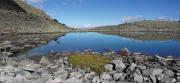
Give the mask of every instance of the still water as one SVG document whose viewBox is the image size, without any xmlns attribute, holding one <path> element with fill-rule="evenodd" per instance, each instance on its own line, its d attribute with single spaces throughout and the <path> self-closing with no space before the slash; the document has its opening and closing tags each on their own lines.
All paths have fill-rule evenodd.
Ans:
<svg viewBox="0 0 180 83">
<path fill-rule="evenodd" d="M 79 33 L 71 32 L 73 33 L 68 33 L 64 36 L 59 37 L 57 40 L 53 40 L 51 41 L 47 44 L 33 49 L 29 51 L 28 50 L 28 55 L 46 55 L 50 52 L 67 52 L 82 51 L 85 49 L 91 49 L 92 51 L 99 52 L 103 53 L 109 49 L 111 49 L 118 53 L 121 48 L 127 48 L 132 52 L 141 52 L 147 55 L 156 55 L 166 56 L 170 55 L 175 56 L 180 56 L 180 40 L 178 39 L 173 39 L 178 36 L 172 37 L 165 38 L 170 35 L 164 36 L 163 35 L 163 39 L 161 38 L 157 38 L 153 39 L 152 37 L 153 37 L 151 34 L 151 38 L 147 38 L 149 35 L 147 37 L 145 36 L 141 37 L 142 35 L 134 37 L 128 37 L 126 34 L 125 36 L 121 35 L 117 35 L 113 34 L 114 35 L 94 32 L 86 32 L 82 33 L 78 32 Z M 159 36 L 155 34 L 154 36 L 156 37 Z M 144 37 L 144 39 L 142 38 Z"/>
</svg>

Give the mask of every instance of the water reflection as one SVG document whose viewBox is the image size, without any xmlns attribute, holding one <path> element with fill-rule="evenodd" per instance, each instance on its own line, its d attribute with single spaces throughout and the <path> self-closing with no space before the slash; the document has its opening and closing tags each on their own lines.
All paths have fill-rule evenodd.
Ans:
<svg viewBox="0 0 180 83">
<path fill-rule="evenodd" d="M 68 33 L 64 36 L 60 37 L 55 41 L 55 40 L 50 41 L 48 44 L 38 47 L 29 51 L 28 54 L 29 55 L 46 55 L 50 52 L 67 52 L 82 51 L 85 49 L 92 49 L 92 51 L 101 52 L 102 54 L 105 50 L 110 49 L 114 50 L 118 53 L 119 49 L 126 47 L 133 52 L 142 52 L 146 54 L 147 55 L 154 55 L 156 54 L 164 56 L 171 55 L 176 56 L 180 54 L 180 44 L 179 37 L 177 36 L 167 35 L 172 37 L 170 37 L 164 38 L 167 36 L 163 36 L 164 39 L 160 38 L 161 39 L 157 39 L 157 38 L 162 36 L 164 34 L 156 34 L 160 36 L 154 36 L 155 37 L 154 39 L 153 36 L 151 36 L 146 36 L 147 33 L 141 34 L 140 34 L 138 38 L 138 35 L 135 35 L 128 37 L 130 35 L 125 35 L 125 33 L 123 33 L 124 37 L 123 38 L 122 33 L 119 35 L 110 35 L 110 33 L 106 34 L 99 33 L 93 32 L 87 32 L 83 33 Z M 148 35 L 151 35 L 149 32 Z M 133 34 L 132 32 L 131 35 Z"/>
<path fill-rule="evenodd" d="M 167 33 L 161 32 L 99 32 L 101 33 L 113 35 L 124 36 L 122 37 L 132 38 L 138 40 L 160 40 L 164 41 L 171 40 L 180 40 L 180 33 L 174 33 L 168 32 L 170 33 L 165 32 Z"/>
</svg>

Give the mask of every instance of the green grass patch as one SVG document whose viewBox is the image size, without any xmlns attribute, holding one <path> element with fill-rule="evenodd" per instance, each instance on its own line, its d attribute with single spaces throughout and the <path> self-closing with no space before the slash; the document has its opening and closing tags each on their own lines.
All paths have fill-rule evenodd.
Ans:
<svg viewBox="0 0 180 83">
<path fill-rule="evenodd" d="M 83 54 L 72 54 L 72 55 L 68 57 L 68 61 L 74 66 L 72 67 L 78 67 L 78 66 L 83 69 L 87 68 L 91 68 L 89 69 L 93 71 L 97 73 L 95 74 L 100 74 L 105 71 L 104 66 L 104 65 L 109 63 L 112 59 L 111 58 L 100 55 L 86 54 L 81 55 Z"/>
</svg>

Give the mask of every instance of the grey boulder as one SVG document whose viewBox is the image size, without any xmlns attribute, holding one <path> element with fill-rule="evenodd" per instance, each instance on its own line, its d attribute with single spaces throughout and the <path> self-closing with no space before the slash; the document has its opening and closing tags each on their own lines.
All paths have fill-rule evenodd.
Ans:
<svg viewBox="0 0 180 83">
<path fill-rule="evenodd" d="M 110 63 L 114 64 L 116 71 L 121 72 L 126 68 L 126 65 L 121 61 L 123 60 L 114 60 Z"/>
</svg>

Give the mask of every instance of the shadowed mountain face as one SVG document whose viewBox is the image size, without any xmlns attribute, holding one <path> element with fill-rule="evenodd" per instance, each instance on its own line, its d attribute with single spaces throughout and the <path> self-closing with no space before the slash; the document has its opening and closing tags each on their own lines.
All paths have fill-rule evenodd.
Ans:
<svg viewBox="0 0 180 83">
<path fill-rule="evenodd" d="M 65 26 L 60 23 L 57 22 L 50 18 L 46 13 L 41 10 L 36 8 L 29 5 L 24 2 L 17 0 L 0 0 L 0 33 L 44 33 L 59 32 L 63 32 L 68 30 Z"/>
<path fill-rule="evenodd" d="M 19 6 L 21 5 L 18 5 L 15 1 L 11 0 L 0 0 L 0 9 L 3 10 L 7 10 L 19 12 L 26 12 L 24 9 Z"/>
</svg>

